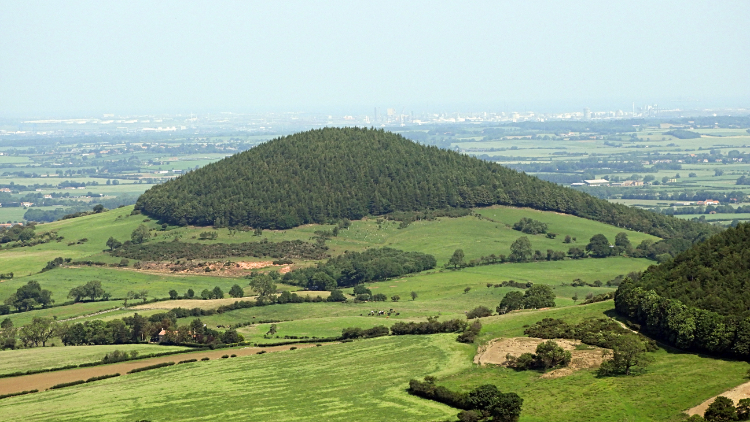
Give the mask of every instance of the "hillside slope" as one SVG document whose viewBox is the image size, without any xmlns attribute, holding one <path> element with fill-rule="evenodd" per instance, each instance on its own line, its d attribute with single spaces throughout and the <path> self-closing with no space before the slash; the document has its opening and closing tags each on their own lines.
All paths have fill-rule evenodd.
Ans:
<svg viewBox="0 0 750 422">
<path fill-rule="evenodd" d="M 724 315 L 749 315 L 750 304 L 750 223 L 745 223 L 729 229 L 677 255 L 674 259 L 657 266 L 651 266 L 633 286 L 655 291 L 661 297 L 678 300 L 686 305 L 715 312 Z"/>
<path fill-rule="evenodd" d="M 380 215 L 395 211 L 412 211 L 453 207 L 473 207 L 500 204 L 560 212 L 649 233 L 662 238 L 681 236 L 693 239 L 711 231 L 710 227 L 612 203 L 488 162 L 454 152 L 417 144 L 398 135 L 380 130 L 357 128 L 325 128 L 279 138 L 207 166 L 149 190 L 139 198 L 136 208 L 146 214 L 174 224 L 214 225 L 221 226 L 248 225 L 254 227 L 284 229 L 310 223 L 322 223 L 344 218 L 358 219 L 365 215 Z"/>
</svg>

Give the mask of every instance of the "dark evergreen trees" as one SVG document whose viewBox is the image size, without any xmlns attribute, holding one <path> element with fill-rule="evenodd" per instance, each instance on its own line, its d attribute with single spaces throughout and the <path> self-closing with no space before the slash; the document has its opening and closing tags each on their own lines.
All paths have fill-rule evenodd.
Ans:
<svg viewBox="0 0 750 422">
<path fill-rule="evenodd" d="M 326 128 L 278 138 L 150 189 L 139 198 L 135 209 L 171 224 L 182 225 L 188 224 L 226 226 L 246 225 L 261 228 L 285 229 L 309 223 L 322 223 L 344 219 L 359 219 L 366 215 L 379 215 L 399 211 L 422 211 L 434 209 L 478 207 L 499 204 L 562 212 L 667 238 L 682 235 L 693 239 L 713 230 L 710 226 L 681 220 L 643 210 L 612 203 L 477 158 L 414 143 L 398 135 L 381 130 L 357 128 Z"/>
</svg>

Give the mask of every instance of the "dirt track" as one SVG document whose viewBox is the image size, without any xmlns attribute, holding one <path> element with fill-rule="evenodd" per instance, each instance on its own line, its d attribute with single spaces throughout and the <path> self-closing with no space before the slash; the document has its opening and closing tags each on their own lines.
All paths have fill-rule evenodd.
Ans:
<svg viewBox="0 0 750 422">
<path fill-rule="evenodd" d="M 255 354 L 262 350 L 269 352 L 288 350 L 292 347 L 302 348 L 315 347 L 315 344 L 297 344 L 262 348 L 258 347 L 231 348 L 178 354 L 154 358 L 117 363 L 93 367 L 81 368 L 0 379 L 0 394 L 6 394 L 34 389 L 45 390 L 57 384 L 87 379 L 93 377 L 119 373 L 124 377 L 129 370 L 165 362 L 177 362 L 190 359 L 201 359 L 208 356 L 211 360 L 219 359 L 224 355 L 230 355 L 245 356 Z"/>
<path fill-rule="evenodd" d="M 750 398 L 750 382 L 747 382 L 716 396 L 710 398 L 697 406 L 692 408 L 687 411 L 687 415 L 698 415 L 703 416 L 703 415 L 710 404 L 719 396 L 723 396 L 732 399 L 736 403 L 741 399 Z"/>
<path fill-rule="evenodd" d="M 491 341 L 486 345 L 480 348 L 474 359 L 474 363 L 482 365 L 487 364 L 507 365 L 506 355 L 510 354 L 514 356 L 519 356 L 524 353 L 535 353 L 537 345 L 548 340 L 536 338 L 518 337 L 514 338 L 495 339 Z M 555 378 L 569 375 L 578 370 L 582 369 L 595 368 L 601 365 L 604 359 L 602 353 L 606 349 L 596 348 L 592 346 L 592 350 L 575 350 L 579 342 L 563 339 L 555 339 L 554 341 L 561 347 L 566 350 L 571 352 L 572 356 L 571 362 L 568 366 L 544 373 L 541 378 Z"/>
</svg>

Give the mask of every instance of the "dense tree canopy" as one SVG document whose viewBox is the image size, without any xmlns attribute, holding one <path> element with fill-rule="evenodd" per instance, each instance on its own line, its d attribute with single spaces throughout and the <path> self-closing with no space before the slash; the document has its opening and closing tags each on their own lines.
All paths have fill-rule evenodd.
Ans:
<svg viewBox="0 0 750 422">
<path fill-rule="evenodd" d="M 714 236 L 708 240 L 693 247 L 661 265 L 649 267 L 637 282 L 630 284 L 634 287 L 641 287 L 645 290 L 652 290 L 661 297 L 680 300 L 683 304 L 719 313 L 723 315 L 750 316 L 750 250 L 750 223 L 744 223 Z"/>
<path fill-rule="evenodd" d="M 417 144 L 398 135 L 381 130 L 358 128 L 326 128 L 278 138 L 150 189 L 139 198 L 135 208 L 169 223 L 225 226 L 248 225 L 254 227 L 285 229 L 309 223 L 322 223 L 344 219 L 358 219 L 366 215 L 379 215 L 399 211 L 423 211 L 431 209 L 464 208 L 501 204 L 561 212 L 652 234 L 664 238 L 683 236 L 693 239 L 712 229 L 708 226 L 613 203 L 488 162 L 454 152 Z"/>
</svg>

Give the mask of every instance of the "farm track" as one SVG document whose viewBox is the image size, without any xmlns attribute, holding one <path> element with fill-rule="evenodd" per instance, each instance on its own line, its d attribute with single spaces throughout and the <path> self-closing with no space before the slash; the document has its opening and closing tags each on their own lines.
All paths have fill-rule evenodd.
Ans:
<svg viewBox="0 0 750 422">
<path fill-rule="evenodd" d="M 125 377 L 130 370 L 165 362 L 177 362 L 190 359 L 201 359 L 208 356 L 211 360 L 219 359 L 224 355 L 236 354 L 238 357 L 256 354 L 260 351 L 275 352 L 288 350 L 292 347 L 303 348 L 315 347 L 315 344 L 294 344 L 290 345 L 267 347 L 263 348 L 259 347 L 231 348 L 215 350 L 209 350 L 172 355 L 140 360 L 123 362 L 93 367 L 81 368 L 0 379 L 0 394 L 5 394 L 36 389 L 41 391 L 46 390 L 57 384 L 89 379 L 89 378 L 118 373 Z"/>
<path fill-rule="evenodd" d="M 89 314 L 76 316 L 74 317 L 69 318 L 60 320 L 57 321 L 60 322 L 65 322 L 80 319 L 99 315 L 111 312 L 126 309 L 121 307 L 116 307 L 118 308 L 114 308 L 101 311 Z"/>
</svg>

